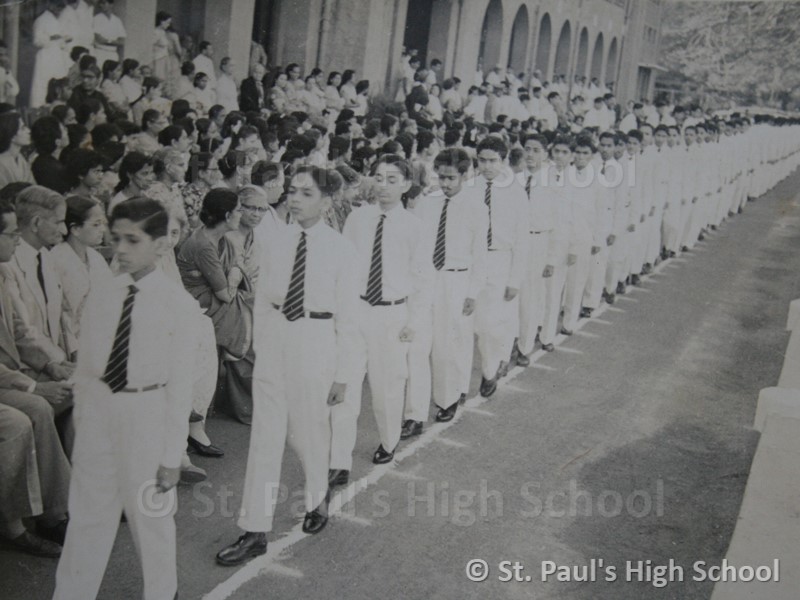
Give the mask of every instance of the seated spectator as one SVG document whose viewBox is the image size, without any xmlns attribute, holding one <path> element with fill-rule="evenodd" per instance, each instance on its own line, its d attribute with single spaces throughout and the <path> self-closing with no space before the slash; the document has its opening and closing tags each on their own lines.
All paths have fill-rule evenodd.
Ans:
<svg viewBox="0 0 800 600">
<path fill-rule="evenodd" d="M 164 114 L 155 109 L 149 109 L 143 113 L 141 120 L 142 131 L 130 137 L 128 144 L 129 149 L 132 151 L 140 152 L 146 155 L 151 155 L 158 151 L 161 147 L 158 140 L 158 136 L 161 131 L 168 126 L 168 121 Z"/>
<path fill-rule="evenodd" d="M 130 119 L 132 115 L 130 107 L 130 103 L 120 82 L 122 75 L 122 64 L 117 61 L 109 60 L 104 63 L 102 68 L 103 80 L 100 87 L 101 93 L 105 96 L 110 111 L 108 116 L 111 121 L 121 118 Z"/>
<path fill-rule="evenodd" d="M 31 138 L 37 155 L 31 166 L 32 173 L 37 183 L 62 194 L 66 193 L 71 187 L 71 183 L 64 165 L 58 159 L 58 155 L 68 142 L 68 135 L 66 129 L 55 116 L 46 116 L 38 119 L 33 124 L 31 131 Z"/>
<path fill-rule="evenodd" d="M 110 215 L 114 208 L 121 202 L 127 199 L 143 195 L 155 181 L 155 176 L 153 166 L 153 159 L 139 152 L 131 152 L 122 159 L 119 172 L 119 183 L 115 189 L 116 193 L 108 205 L 107 214 Z"/>
<path fill-rule="evenodd" d="M 16 111 L 0 114 L 0 189 L 10 182 L 25 182 L 34 183 L 34 178 L 29 163 L 21 152 L 22 148 L 28 146 L 31 142 L 31 136 L 30 131 Z"/>
<path fill-rule="evenodd" d="M 85 196 L 73 195 L 66 199 L 67 207 L 65 223 L 68 232 L 66 240 L 55 246 L 50 252 L 54 269 L 63 291 L 62 310 L 62 324 L 66 341 L 68 355 L 74 361 L 77 353 L 82 311 L 91 287 L 113 276 L 105 260 L 95 249 L 102 243 L 107 224 L 104 207 L 97 201 Z"/>
<path fill-rule="evenodd" d="M 202 208 L 203 200 L 209 191 L 220 183 L 222 177 L 217 158 L 209 152 L 202 152 L 191 155 L 190 166 L 187 176 L 188 184 L 182 188 L 184 207 L 188 221 L 190 231 L 194 231 L 201 225 L 199 217 Z"/>
<path fill-rule="evenodd" d="M 227 233 L 238 229 L 241 217 L 241 209 L 237 195 L 230 190 L 213 189 L 205 196 L 200 216 L 203 225 L 194 231 L 181 247 L 177 259 L 184 287 L 199 303 L 214 323 L 216 342 L 225 365 L 227 410 L 240 421 L 248 423 L 252 420 L 251 380 L 252 376 L 252 286 L 241 265 L 230 262 L 234 257 L 223 251 L 222 239 Z"/>
<path fill-rule="evenodd" d="M 105 115 L 110 112 L 106 98 L 99 89 L 101 73 L 96 64 L 92 64 L 81 70 L 81 83 L 73 89 L 67 104 L 78 112 L 78 107 L 87 100 L 92 99 L 96 100 L 101 103 Z"/>
</svg>

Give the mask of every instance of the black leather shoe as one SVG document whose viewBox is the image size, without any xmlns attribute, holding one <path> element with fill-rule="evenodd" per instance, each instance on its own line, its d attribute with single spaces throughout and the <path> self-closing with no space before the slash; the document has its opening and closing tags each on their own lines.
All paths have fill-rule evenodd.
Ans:
<svg viewBox="0 0 800 600">
<path fill-rule="evenodd" d="M 496 374 L 495 379 L 499 379 L 507 376 L 509 371 L 510 363 L 506 361 L 501 361 Z"/>
<path fill-rule="evenodd" d="M 319 506 L 311 512 L 306 513 L 302 527 L 302 532 L 309 534 L 317 534 L 325 527 L 328 521 L 328 505 L 330 497 L 330 492 L 327 493 L 325 498 Z"/>
<path fill-rule="evenodd" d="M 642 273 L 643 275 L 650 274 L 652 271 L 653 266 L 649 263 L 645 263 L 643 266 Z"/>
<path fill-rule="evenodd" d="M 640 285 L 641 281 L 641 277 L 637 274 L 633 274 L 631 277 L 631 284 L 636 286 Z"/>
<path fill-rule="evenodd" d="M 437 412 L 435 418 L 436 422 L 447 422 L 451 421 L 454 417 L 458 408 L 459 402 L 456 402 L 449 407 L 445 409 L 440 407 Z"/>
<path fill-rule="evenodd" d="M 485 398 L 491 397 L 495 392 L 497 388 L 497 377 L 489 379 L 482 377 L 480 388 L 480 395 Z"/>
<path fill-rule="evenodd" d="M 58 544 L 43 538 L 31 532 L 26 531 L 18 537 L 8 540 L 11 545 L 18 550 L 31 555 L 46 558 L 57 558 L 61 555 L 62 547 Z"/>
<path fill-rule="evenodd" d="M 571 330 L 565 329 L 567 328 L 562 327 L 560 331 L 560 333 L 566 336 L 570 336 L 573 335 L 573 331 Z"/>
<path fill-rule="evenodd" d="M 681 247 L 681 252 L 685 253 L 688 252 L 689 252 L 689 250 L 688 246 L 685 246 L 685 245 Z"/>
<path fill-rule="evenodd" d="M 716 231 L 717 229 L 717 225 L 712 224 L 711 226 L 710 224 L 710 228 L 712 231 Z"/>
<path fill-rule="evenodd" d="M 404 422 L 401 430 L 400 439 L 403 440 L 408 439 L 412 437 L 420 435 L 423 431 L 423 423 L 419 421 L 411 420 L 409 419 Z"/>
<path fill-rule="evenodd" d="M 671 258 L 675 258 L 677 255 L 675 251 L 670 250 L 668 254 L 668 257 Z"/>
<path fill-rule="evenodd" d="M 741 207 L 740 206 L 737 210 L 738 214 L 742 214 L 743 212 L 743 208 Z"/>
<path fill-rule="evenodd" d="M 252 558 L 265 554 L 267 550 L 267 544 L 266 533 L 262 532 L 245 532 L 237 541 L 221 550 L 216 556 L 217 563 L 223 566 L 236 566 Z"/>
<path fill-rule="evenodd" d="M 603 292 L 603 298 L 607 304 L 614 304 L 615 300 L 615 293 L 610 293 L 605 290 Z"/>
<path fill-rule="evenodd" d="M 580 317 L 583 318 L 591 318 L 592 313 L 593 309 L 585 307 L 582 307 L 580 313 Z"/>
<path fill-rule="evenodd" d="M 334 487 L 338 486 L 345 485 L 349 482 L 349 475 L 350 471 L 343 469 L 330 469 L 328 479 L 329 487 Z"/>
<path fill-rule="evenodd" d="M 41 538 L 57 544 L 63 547 L 68 523 L 68 519 L 63 519 L 53 526 L 45 526 L 40 522 L 36 522 L 36 535 Z"/>
<path fill-rule="evenodd" d="M 458 404 L 464 405 L 467 399 L 467 397 L 466 393 L 462 393 L 459 398 Z"/>
<path fill-rule="evenodd" d="M 616 292 L 618 294 L 623 294 L 623 296 L 626 292 L 626 287 L 625 283 L 621 282 L 620 281 L 617 285 Z"/>
<path fill-rule="evenodd" d="M 530 365 L 530 358 L 524 354 L 519 351 L 516 358 L 516 365 L 520 367 L 525 368 Z"/>
<path fill-rule="evenodd" d="M 384 464 L 389 463 L 393 459 L 394 455 L 394 450 L 390 452 L 384 449 L 381 443 L 375 452 L 371 461 L 375 464 Z"/>
<path fill-rule="evenodd" d="M 546 344 L 543 344 L 541 348 L 543 351 L 548 352 L 553 352 L 555 349 L 554 344 L 550 343 Z"/>
<path fill-rule="evenodd" d="M 196 453 L 203 456 L 218 458 L 224 456 L 224 452 L 219 448 L 211 444 L 205 445 L 190 436 L 187 439 L 190 448 Z"/>
<path fill-rule="evenodd" d="M 704 233 L 701 232 L 698 236 L 698 241 L 703 241 L 705 240 L 705 236 Z"/>
</svg>

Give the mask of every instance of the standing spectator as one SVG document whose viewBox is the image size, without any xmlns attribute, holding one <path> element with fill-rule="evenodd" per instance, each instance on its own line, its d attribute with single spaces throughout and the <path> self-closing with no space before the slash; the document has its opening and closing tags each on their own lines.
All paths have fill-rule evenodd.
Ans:
<svg viewBox="0 0 800 600">
<path fill-rule="evenodd" d="M 67 67 L 63 51 L 64 38 L 57 18 L 65 7 L 63 0 L 48 0 L 45 11 L 35 20 L 33 28 L 33 43 L 38 48 L 33 72 L 30 105 L 33 109 L 45 105 L 48 85 L 50 79 L 57 79 L 65 77 L 67 73 Z"/>
<path fill-rule="evenodd" d="M 152 65 L 153 75 L 163 81 L 167 81 L 168 75 L 168 67 L 169 43 L 167 35 L 167 30 L 170 26 L 172 21 L 172 16 L 163 11 L 159 11 L 156 15 L 152 49 L 153 59 Z"/>
<path fill-rule="evenodd" d="M 215 67 L 212 59 L 213 55 L 213 47 L 211 43 L 207 41 L 201 41 L 199 48 L 200 53 L 193 60 L 193 64 L 195 65 L 196 73 L 205 73 L 208 78 L 208 85 L 212 90 L 216 90 L 216 80 L 217 82 Z"/>
<path fill-rule="evenodd" d="M 229 57 L 224 57 L 220 63 L 220 67 L 221 73 L 216 83 L 217 103 L 223 106 L 228 111 L 235 111 L 239 109 L 237 84 L 234 78 L 235 62 Z"/>
<path fill-rule="evenodd" d="M 94 42 L 95 54 L 100 65 L 106 60 L 112 60 L 119 61 L 121 52 L 127 35 L 121 20 L 112 13 L 113 0 L 98 0 L 96 5 L 97 9 L 94 19 L 94 26 L 95 38 Z"/>
<path fill-rule="evenodd" d="M 263 80 L 266 73 L 264 68 L 260 63 L 256 63 L 251 66 L 250 76 L 242 81 L 241 88 L 241 95 L 239 105 L 241 111 L 246 112 L 253 111 L 258 112 L 265 108 L 265 96 Z"/>
<path fill-rule="evenodd" d="M 139 70 L 140 63 L 133 59 L 127 58 L 122 63 L 122 75 L 119 81 L 121 87 L 126 96 L 129 104 L 138 101 L 142 96 L 142 79 Z"/>
<path fill-rule="evenodd" d="M 343 108 L 350 109 L 355 109 L 358 105 L 357 92 L 354 80 L 355 74 L 353 70 L 348 69 L 343 72 L 340 86 L 339 87 L 339 92 L 344 102 Z"/>
<path fill-rule="evenodd" d="M 4 42 L 0 41 L 0 103 L 5 103 L 13 105 L 16 103 L 16 98 L 19 93 L 19 85 L 11 70 L 10 62 L 7 47 Z"/>
</svg>

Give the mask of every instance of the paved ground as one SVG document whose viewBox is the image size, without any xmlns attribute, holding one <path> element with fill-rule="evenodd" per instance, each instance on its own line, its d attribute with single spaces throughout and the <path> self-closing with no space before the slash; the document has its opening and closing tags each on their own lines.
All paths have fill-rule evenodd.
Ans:
<svg viewBox="0 0 800 600">
<path fill-rule="evenodd" d="M 515 371 L 490 401 L 470 400 L 452 424 L 429 426 L 422 437 L 401 448 L 396 465 L 375 468 L 368 460 L 379 441 L 368 403 L 364 403 L 354 468 L 356 483 L 334 498 L 332 508 L 342 510 L 315 539 L 299 532 L 301 470 L 295 457 L 288 452 L 284 467 L 287 496 L 271 536 L 269 555 L 239 570 L 215 566 L 214 553 L 238 535 L 233 516 L 238 507 L 246 460 L 249 429 L 224 419 L 211 420 L 210 434 L 228 452 L 223 460 L 196 459 L 210 474 L 210 483 L 180 490 L 178 573 L 182 598 L 248 598 L 447 599 L 455 598 L 708 599 L 712 585 L 692 581 L 694 561 L 720 562 L 732 533 L 758 435 L 751 428 L 758 391 L 777 382 L 788 334 L 783 330 L 790 300 L 800 296 L 800 210 L 795 206 L 800 173 L 796 173 L 684 257 L 667 262 L 639 288 L 603 310 L 549 355 L 536 354 L 533 367 Z M 1 595 L 8 600 L 50 598 L 55 562 L 24 557 L 2 547 L 0 551 Z M 122 524 L 100 598 L 139 598 L 140 576 L 129 532 Z M 685 570 L 684 581 L 657 588 L 650 583 L 626 582 L 626 561 L 663 565 L 671 559 Z M 590 565 L 595 558 L 596 581 L 557 581 L 554 574 L 542 582 L 542 561 L 579 566 Z M 531 580 L 502 582 L 501 561 L 520 561 Z M 470 559 L 484 559 L 491 570 L 483 583 L 468 581 L 464 568 Z M 617 581 L 605 581 L 606 567 L 616 568 Z"/>
</svg>

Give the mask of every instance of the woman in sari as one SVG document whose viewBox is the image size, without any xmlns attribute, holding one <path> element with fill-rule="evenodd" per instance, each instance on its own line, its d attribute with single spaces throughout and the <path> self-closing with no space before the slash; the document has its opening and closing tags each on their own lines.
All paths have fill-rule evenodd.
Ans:
<svg viewBox="0 0 800 600">
<path fill-rule="evenodd" d="M 213 323 L 220 360 L 225 364 L 225 384 L 226 410 L 239 421 L 249 424 L 252 418 L 252 314 L 253 298 L 251 286 L 242 266 L 234 263 L 235 257 L 225 251 L 225 234 L 238 229 L 242 211 L 237 196 L 233 191 L 217 188 L 208 192 L 204 198 L 200 218 L 203 224 L 182 244 L 177 259 L 178 266 L 184 286 L 200 304 Z"/>
</svg>

